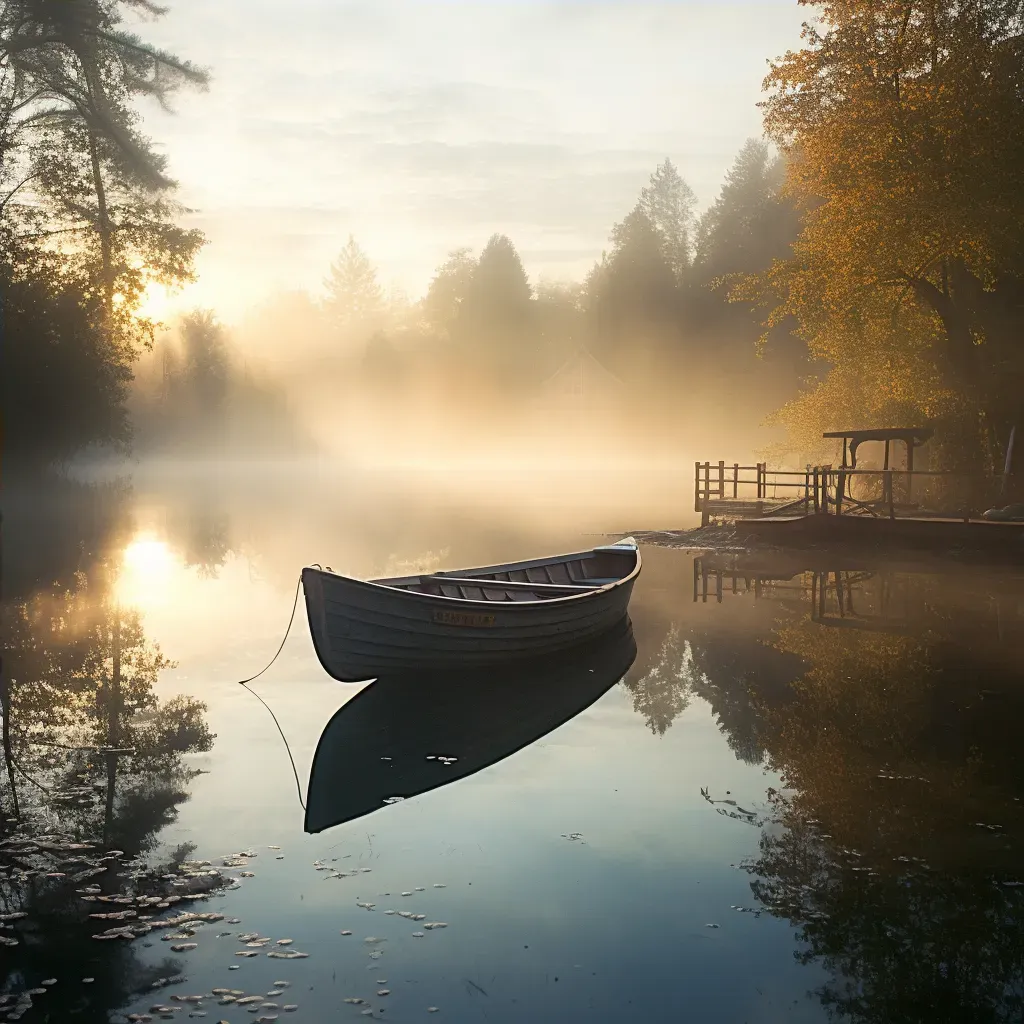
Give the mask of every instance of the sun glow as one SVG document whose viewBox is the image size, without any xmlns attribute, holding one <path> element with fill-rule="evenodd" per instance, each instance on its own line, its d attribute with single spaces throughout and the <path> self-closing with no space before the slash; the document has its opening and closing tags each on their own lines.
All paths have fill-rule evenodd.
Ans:
<svg viewBox="0 0 1024 1024">
<path fill-rule="evenodd" d="M 139 534 L 125 548 L 122 557 L 122 570 L 118 583 L 119 596 L 124 602 L 138 606 L 145 606 L 160 602 L 166 595 L 176 563 L 174 556 L 165 542 L 149 534 Z"/>
</svg>

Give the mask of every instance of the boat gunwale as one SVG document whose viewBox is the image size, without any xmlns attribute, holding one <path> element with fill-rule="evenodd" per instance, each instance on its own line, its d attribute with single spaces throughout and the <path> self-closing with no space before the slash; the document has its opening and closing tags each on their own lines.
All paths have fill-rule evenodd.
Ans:
<svg viewBox="0 0 1024 1024">
<path fill-rule="evenodd" d="M 438 576 L 438 573 L 426 573 L 412 576 L 366 580 L 312 566 L 304 566 L 303 573 L 317 571 L 320 575 L 373 591 L 406 596 L 415 602 L 430 601 L 450 602 L 461 605 L 471 605 L 492 610 L 499 605 L 504 609 L 548 607 L 605 595 L 626 583 L 635 580 L 641 569 L 641 557 L 638 545 L 622 545 L 621 553 L 633 553 L 636 561 L 631 571 L 619 579 L 594 589 L 536 600 L 505 602 L 420 593 L 394 585 L 405 580 L 411 584 L 421 580 L 424 575 Z M 444 571 L 451 574 L 450 579 L 457 584 L 459 578 L 455 573 L 513 571 L 583 559 L 601 553 L 616 553 L 614 544 L 573 553 L 498 565 L 462 568 Z M 469 584 L 475 588 L 490 589 L 487 584 Z M 495 581 L 493 589 L 500 589 L 502 581 Z"/>
</svg>

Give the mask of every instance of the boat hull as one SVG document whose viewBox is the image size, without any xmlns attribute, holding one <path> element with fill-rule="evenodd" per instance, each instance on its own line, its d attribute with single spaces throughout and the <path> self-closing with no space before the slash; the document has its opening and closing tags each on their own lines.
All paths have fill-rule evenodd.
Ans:
<svg viewBox="0 0 1024 1024">
<path fill-rule="evenodd" d="M 326 671 L 337 680 L 352 682 L 412 671 L 487 666 L 559 652 L 597 638 L 625 616 L 640 562 L 636 555 L 636 567 L 613 585 L 559 599 L 520 601 L 465 600 L 412 592 L 311 568 L 304 569 L 302 575 L 307 612 L 316 653 Z"/>
</svg>

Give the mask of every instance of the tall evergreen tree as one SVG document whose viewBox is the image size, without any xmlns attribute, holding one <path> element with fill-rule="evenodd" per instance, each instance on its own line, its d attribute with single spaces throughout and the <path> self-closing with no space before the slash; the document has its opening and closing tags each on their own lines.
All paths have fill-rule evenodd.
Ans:
<svg viewBox="0 0 1024 1024">
<path fill-rule="evenodd" d="M 764 140 L 751 138 L 746 141 L 727 174 L 718 198 L 701 217 L 697 226 L 695 260 L 699 279 L 708 281 L 724 273 L 753 272 L 767 268 L 772 259 L 785 257 L 799 229 L 798 215 L 791 201 L 782 195 L 786 167 L 781 157 L 773 156 Z"/>
<path fill-rule="evenodd" d="M 692 259 L 692 242 L 696 196 L 668 158 L 659 166 L 651 176 L 649 185 L 641 191 L 640 206 L 651 222 L 663 235 L 663 252 L 677 279 L 681 281 L 684 277 Z"/>
<path fill-rule="evenodd" d="M 146 0 L 7 0 L 0 8 L 0 270 L 10 302 L 4 332 L 5 354 L 22 369 L 23 392 L 36 395 L 35 402 L 6 404 L 5 446 L 12 455 L 24 441 L 38 459 L 59 458 L 92 441 L 126 440 L 123 401 L 133 362 L 142 347 L 152 342 L 152 324 L 136 314 L 143 291 L 151 281 L 172 285 L 189 280 L 201 233 L 181 229 L 165 162 L 141 133 L 134 104 L 145 95 L 165 105 L 178 87 L 206 84 L 205 72 L 148 44 L 123 28 L 126 12 L 140 8 L 155 16 L 164 12 Z M 38 422 L 47 409 L 63 405 L 81 410 L 59 438 Z M 68 379 L 79 378 L 71 393 L 65 390 Z M 47 437 L 46 446 L 28 439 Z"/>
<path fill-rule="evenodd" d="M 468 311 L 475 327 L 487 333 L 501 333 L 507 328 L 516 328 L 522 325 L 529 312 L 532 290 L 516 248 L 507 236 L 494 233 L 485 246 L 475 266 L 468 298 Z"/>
<path fill-rule="evenodd" d="M 611 232 L 612 249 L 592 271 L 587 284 L 587 303 L 598 353 L 612 366 L 622 370 L 628 363 L 649 362 L 655 352 L 665 350 L 666 344 L 678 337 L 678 295 L 675 274 L 665 255 L 665 239 L 639 203 Z M 642 349 L 645 355 L 644 361 L 638 359 Z"/>
<path fill-rule="evenodd" d="M 347 331 L 358 330 L 372 330 L 378 325 L 384 309 L 384 299 L 382 290 L 378 282 L 376 269 L 351 234 L 347 243 L 331 266 L 329 274 L 323 281 L 327 294 L 324 305 L 326 313 L 337 328 Z"/>
</svg>

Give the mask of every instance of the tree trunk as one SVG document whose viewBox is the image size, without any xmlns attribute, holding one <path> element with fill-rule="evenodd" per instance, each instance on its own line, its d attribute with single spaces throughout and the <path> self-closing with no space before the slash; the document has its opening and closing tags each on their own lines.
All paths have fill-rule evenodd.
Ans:
<svg viewBox="0 0 1024 1024">
<path fill-rule="evenodd" d="M 4 757 L 11 789 L 12 797 L 13 814 L 15 818 L 21 817 L 13 768 L 13 754 L 10 731 L 10 694 L 8 681 L 3 672 L 2 659 L 0 659 L 0 712 L 3 716 L 2 727 L 2 741 Z"/>
</svg>

